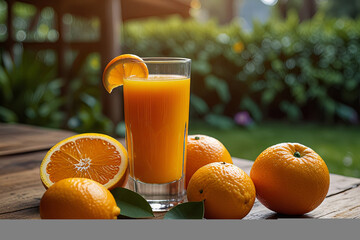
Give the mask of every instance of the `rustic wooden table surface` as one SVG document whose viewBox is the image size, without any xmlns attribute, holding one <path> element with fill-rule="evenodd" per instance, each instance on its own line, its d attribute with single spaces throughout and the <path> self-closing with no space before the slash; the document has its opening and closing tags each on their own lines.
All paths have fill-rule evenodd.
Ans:
<svg viewBox="0 0 360 240">
<path fill-rule="evenodd" d="M 65 138 L 75 134 L 67 131 L 47 129 L 24 125 L 0 124 L 0 219 L 36 219 L 40 218 L 38 208 L 41 197 L 45 191 L 40 179 L 39 172 L 40 163 L 48 150 L 56 143 Z M 331 174 L 330 188 L 327 196 L 323 203 L 315 210 L 302 216 L 296 218 L 360 218 L 360 179 Z M 256 201 L 251 211 L 244 219 L 264 219 L 295 218 L 291 216 L 285 216 L 279 215 L 267 209 L 260 203 Z M 249 174 L 253 162 L 237 158 L 233 158 L 235 164 Z M 157 218 L 161 218 L 163 214 L 156 214 Z"/>
</svg>

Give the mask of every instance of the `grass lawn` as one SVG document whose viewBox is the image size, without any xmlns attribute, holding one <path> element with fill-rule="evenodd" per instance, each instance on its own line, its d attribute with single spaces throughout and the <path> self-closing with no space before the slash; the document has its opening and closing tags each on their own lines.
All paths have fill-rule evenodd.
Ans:
<svg viewBox="0 0 360 240">
<path fill-rule="evenodd" d="M 319 154 L 323 158 L 327 165 L 330 172 L 347 176 L 360 177 L 360 126 L 333 126 L 310 124 L 269 123 L 262 124 L 248 129 L 238 127 L 231 129 L 218 129 L 201 122 L 190 122 L 189 127 L 189 134 L 203 134 L 211 136 L 221 141 L 227 148 L 232 156 L 254 161 L 259 154 L 268 147 L 281 142 L 298 142 L 311 148 Z"/>
</svg>

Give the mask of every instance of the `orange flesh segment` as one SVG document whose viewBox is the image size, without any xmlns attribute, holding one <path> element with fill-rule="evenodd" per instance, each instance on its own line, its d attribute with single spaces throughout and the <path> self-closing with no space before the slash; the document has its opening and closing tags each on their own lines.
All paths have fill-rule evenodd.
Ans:
<svg viewBox="0 0 360 240">
<path fill-rule="evenodd" d="M 105 68 L 103 75 L 103 84 L 106 90 L 111 93 L 113 89 L 119 86 L 123 85 L 123 79 L 129 77 L 134 76 L 138 78 L 143 78 L 148 79 L 148 70 L 146 65 L 141 58 L 135 55 L 128 54 L 124 54 L 117 57 L 110 61 Z"/>
<path fill-rule="evenodd" d="M 46 171 L 49 175 L 50 181 L 54 183 L 62 179 L 66 176 L 90 178 L 104 185 L 110 181 L 119 172 L 119 168 L 121 161 L 121 156 L 120 154 L 113 145 L 106 141 L 101 139 L 82 138 L 66 143 L 51 155 L 50 160 L 46 168 Z M 103 148 L 105 144 L 106 148 Z"/>
</svg>

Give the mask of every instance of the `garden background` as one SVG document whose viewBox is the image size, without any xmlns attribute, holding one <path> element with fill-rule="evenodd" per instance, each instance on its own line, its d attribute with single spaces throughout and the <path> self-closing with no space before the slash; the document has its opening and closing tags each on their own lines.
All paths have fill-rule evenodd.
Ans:
<svg viewBox="0 0 360 240">
<path fill-rule="evenodd" d="M 331 172 L 360 178 L 360 125 L 359 121 L 360 107 L 360 4 L 354 0 L 339 1 L 333 0 L 308 1 L 244 0 L 231 2 L 240 9 L 253 3 L 266 5 L 269 14 L 267 18 L 256 17 L 259 9 L 255 7 L 253 20 L 249 22 L 243 19 L 240 11 L 229 19 L 227 9 L 222 7 L 222 1 L 191 1 L 191 16 L 185 19 L 177 15 L 149 18 L 124 22 L 121 28 L 121 42 L 122 52 L 145 56 L 175 56 L 192 58 L 190 118 L 189 134 L 202 133 L 218 138 L 229 150 L 232 156 L 253 160 L 267 147 L 282 142 L 299 142 L 314 149 L 326 162 Z M 72 79 L 65 96 L 61 90 L 64 83 L 58 76 L 57 57 L 53 50 L 25 51 L 21 43 L 32 38 L 40 42 L 57 41 L 58 35 L 53 20 L 55 13 L 53 8 L 43 8 L 34 32 L 27 31 L 37 9 L 30 4 L 17 2 L 13 8 L 14 39 L 20 43 L 12 49 L 1 47 L 0 72 L 0 122 L 31 124 L 46 127 L 68 129 L 77 132 L 99 132 L 119 137 L 124 137 L 125 127 L 124 122 L 114 123 L 103 113 L 100 56 L 95 52 L 89 55 L 79 71 Z M 81 19 L 69 14 L 64 16 L 62 23 L 69 26 L 69 37 L 96 38 L 99 34 L 99 19 Z M 7 8 L 7 1 L 0 1 L 0 41 L 5 41 L 9 36 L 5 25 Z M 74 60 L 77 52 L 69 52 L 66 56 L 70 65 Z"/>
</svg>

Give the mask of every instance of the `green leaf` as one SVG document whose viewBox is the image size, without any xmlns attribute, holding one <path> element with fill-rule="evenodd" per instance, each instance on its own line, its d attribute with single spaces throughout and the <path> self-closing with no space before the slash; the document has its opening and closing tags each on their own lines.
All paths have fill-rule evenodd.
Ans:
<svg viewBox="0 0 360 240">
<path fill-rule="evenodd" d="M 119 208 L 121 209 L 120 215 L 123 216 L 131 218 L 143 218 L 154 217 L 151 206 L 149 204 L 142 196 L 128 189 L 124 188 L 117 188 L 110 191 L 113 195 Z"/>
<path fill-rule="evenodd" d="M 251 115 L 256 121 L 260 121 L 262 118 L 262 112 L 259 106 L 249 97 L 244 97 L 240 105 L 240 108 L 243 109 L 248 110 L 251 114 Z"/>
<path fill-rule="evenodd" d="M 17 121 L 17 117 L 15 113 L 9 109 L 8 109 L 4 107 L 0 106 L 0 121 L 9 122 L 15 122 Z"/>
<path fill-rule="evenodd" d="M 170 210 L 164 215 L 164 219 L 203 219 L 204 215 L 204 201 L 201 201 L 197 202 L 188 202 L 180 204 L 174 207 Z"/>
<path fill-rule="evenodd" d="M 200 114 L 204 114 L 208 112 L 209 110 L 209 108 L 207 104 L 203 99 L 199 97 L 194 94 L 191 94 L 191 98 L 190 103 L 193 108 Z"/>
<path fill-rule="evenodd" d="M 344 120 L 347 121 L 352 122 L 350 121 L 356 117 L 357 115 L 356 111 L 351 107 L 341 103 L 338 103 L 336 107 L 336 112 L 339 117 Z"/>
<path fill-rule="evenodd" d="M 262 95 L 262 101 L 265 105 L 269 105 L 274 99 L 276 95 L 276 91 L 273 89 L 268 89 L 264 91 Z"/>
<path fill-rule="evenodd" d="M 14 65 L 14 64 L 9 53 L 8 52 L 4 52 L 3 54 L 2 52 L 2 57 L 3 63 L 7 72 L 12 72 Z"/>
<path fill-rule="evenodd" d="M 205 121 L 212 125 L 217 127 L 221 129 L 230 129 L 234 127 L 235 125 L 235 124 L 232 118 L 218 114 L 217 114 L 210 113 L 205 116 Z"/>
<path fill-rule="evenodd" d="M 302 113 L 300 109 L 296 104 L 288 102 L 289 101 L 282 101 L 280 104 L 280 109 L 287 114 L 287 117 L 291 120 L 295 121 L 301 119 L 302 117 Z"/>
<path fill-rule="evenodd" d="M 207 89 L 211 90 L 215 90 L 222 101 L 223 102 L 229 102 L 231 98 L 227 83 L 224 80 L 217 77 L 213 75 L 210 75 L 205 78 L 205 85 Z"/>
</svg>

